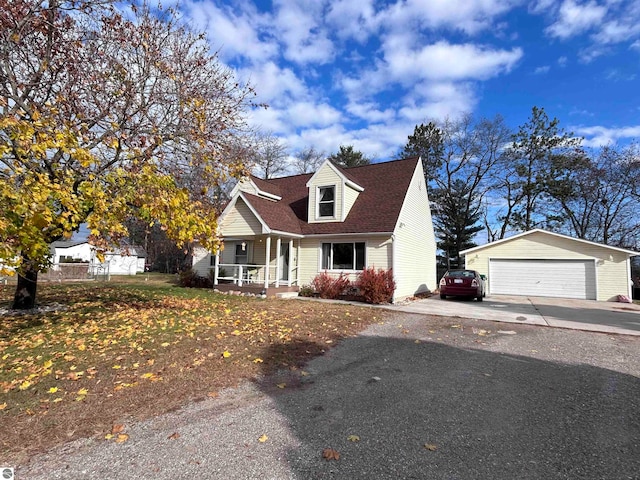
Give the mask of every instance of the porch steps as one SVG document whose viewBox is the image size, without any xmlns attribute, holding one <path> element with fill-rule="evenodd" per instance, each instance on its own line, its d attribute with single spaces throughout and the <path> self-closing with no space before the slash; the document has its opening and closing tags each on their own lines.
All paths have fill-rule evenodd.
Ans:
<svg viewBox="0 0 640 480">
<path fill-rule="evenodd" d="M 279 292 L 277 293 L 276 294 L 276 298 L 287 299 L 294 298 L 298 297 L 298 292 Z"/>
</svg>

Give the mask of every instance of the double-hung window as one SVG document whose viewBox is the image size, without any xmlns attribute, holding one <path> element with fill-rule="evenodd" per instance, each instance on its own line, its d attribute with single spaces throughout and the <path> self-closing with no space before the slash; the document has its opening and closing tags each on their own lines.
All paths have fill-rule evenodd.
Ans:
<svg viewBox="0 0 640 480">
<path fill-rule="evenodd" d="M 354 242 L 352 243 L 322 243 L 322 269 L 331 270 L 363 270 L 365 266 L 365 242 Z"/>
<path fill-rule="evenodd" d="M 331 218 L 335 217 L 335 186 L 327 186 L 323 187 L 318 187 L 318 217 L 327 217 Z"/>
<path fill-rule="evenodd" d="M 248 246 L 246 242 L 242 242 L 235 245 L 235 264 L 248 264 Z"/>
</svg>

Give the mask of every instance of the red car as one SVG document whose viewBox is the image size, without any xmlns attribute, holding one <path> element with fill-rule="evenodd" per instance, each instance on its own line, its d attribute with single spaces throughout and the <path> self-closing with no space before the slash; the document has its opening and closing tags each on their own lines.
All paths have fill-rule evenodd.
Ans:
<svg viewBox="0 0 640 480">
<path fill-rule="evenodd" d="M 482 301 L 485 294 L 485 286 L 484 281 L 480 274 L 473 270 L 451 270 L 446 272 L 440 281 L 439 286 L 440 294 L 440 298 L 444 299 L 448 296 L 465 297 L 475 297 L 478 301 Z"/>
</svg>

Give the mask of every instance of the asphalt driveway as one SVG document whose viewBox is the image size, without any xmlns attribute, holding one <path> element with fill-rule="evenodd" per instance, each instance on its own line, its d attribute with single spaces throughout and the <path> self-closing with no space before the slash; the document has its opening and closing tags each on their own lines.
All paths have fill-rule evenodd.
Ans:
<svg viewBox="0 0 640 480">
<path fill-rule="evenodd" d="M 436 296 L 391 307 L 406 312 L 459 317 L 480 319 L 523 324 L 557 327 L 600 332 L 633 335 L 640 335 L 640 305 L 609 302 L 540 297 L 493 295 L 485 298 L 483 302 L 454 298 L 443 300 Z"/>
<path fill-rule="evenodd" d="M 121 445 L 101 438 L 78 441 L 41 456 L 19 469 L 16 477 L 36 480 L 104 478 L 165 480 L 178 478 L 235 479 L 491 479 L 495 480 L 626 479 L 638 478 L 640 466 L 640 337 L 595 334 L 589 332 L 512 324 L 506 329 L 494 322 L 396 312 L 382 324 L 376 324 L 309 363 L 303 370 L 292 370 L 223 392 L 219 398 L 194 403 L 179 411 L 139 423 L 123 418 L 130 439 Z M 322 458 L 324 449 L 333 449 L 333 459 Z"/>
</svg>

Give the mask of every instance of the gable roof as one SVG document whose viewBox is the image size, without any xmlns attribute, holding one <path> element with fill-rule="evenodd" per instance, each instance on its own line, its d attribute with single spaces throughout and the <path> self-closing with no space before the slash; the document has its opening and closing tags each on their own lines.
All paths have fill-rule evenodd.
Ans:
<svg viewBox="0 0 640 480">
<path fill-rule="evenodd" d="M 282 194 L 279 188 L 271 182 L 266 180 L 261 179 L 252 175 L 251 174 L 250 179 L 255 185 L 259 191 L 281 198 Z"/>
<path fill-rule="evenodd" d="M 86 240 L 58 240 L 58 241 L 51 242 L 50 247 L 57 248 L 69 248 L 80 245 L 90 243 Z"/>
<path fill-rule="evenodd" d="M 351 173 L 349 173 L 349 170 L 334 163 L 328 159 L 323 162 L 323 163 L 307 182 L 306 186 L 309 187 L 315 178 L 324 167 L 329 168 L 333 170 L 344 182 L 346 184 L 359 192 L 363 192 L 363 187 L 359 185 L 357 181 Z"/>
<path fill-rule="evenodd" d="M 260 189 L 269 192 L 278 192 L 283 199 L 276 202 L 243 192 L 242 197 L 270 229 L 289 233 L 308 235 L 325 235 L 367 233 L 393 233 L 412 178 L 420 157 L 412 157 L 406 159 L 360 166 L 341 170 L 348 179 L 363 189 L 345 220 L 341 222 L 308 223 L 308 213 L 309 191 L 307 184 L 314 174 L 305 174 L 260 181 Z"/>
<path fill-rule="evenodd" d="M 493 246 L 537 233 L 541 233 L 547 235 L 595 246 L 613 250 L 632 256 L 640 255 L 640 253 L 618 247 L 615 247 L 599 243 L 577 238 L 541 229 L 534 229 L 506 238 L 502 239 L 486 244 L 460 251 L 460 253 L 465 255 L 485 248 Z"/>
</svg>

